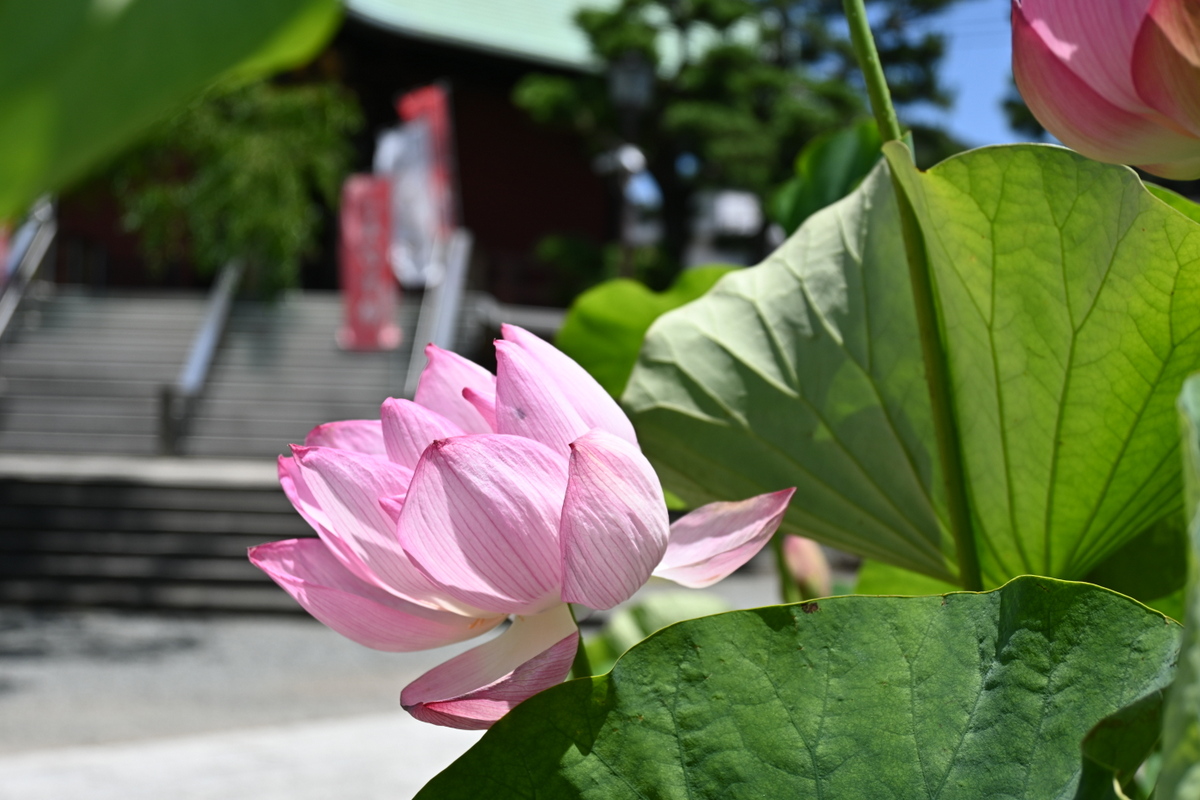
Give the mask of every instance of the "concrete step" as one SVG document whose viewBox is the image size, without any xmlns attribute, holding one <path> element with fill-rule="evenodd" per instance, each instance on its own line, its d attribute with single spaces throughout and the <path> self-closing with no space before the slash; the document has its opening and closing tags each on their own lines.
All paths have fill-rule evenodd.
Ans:
<svg viewBox="0 0 1200 800">
<path fill-rule="evenodd" d="M 206 513 L 216 511 L 289 514 L 293 509 L 266 467 L 260 471 L 268 485 L 243 488 L 229 492 L 228 487 L 175 484 L 162 485 L 129 481 L 115 482 L 90 481 L 86 482 L 48 482 L 44 480 L 18 480 L 10 476 L 0 482 L 0 506 L 10 506 L 19 503 L 27 507 L 44 507 L 55 508 L 65 504 L 78 508 L 109 507 L 117 506 L 131 510 L 160 510 L 193 511 Z"/>
<path fill-rule="evenodd" d="M 48 578 L 11 578 L 0 582 L 0 605 L 63 607 L 93 607 L 258 613 L 271 612 L 290 614 L 302 613 L 293 599 L 269 581 L 255 585 L 233 585 L 189 584 L 181 582 L 153 583 L 75 579 L 67 580 Z"/>
<path fill-rule="evenodd" d="M 69 456 L 60 456 L 0 454 L 0 604 L 51 605 L 95 605 L 121 607 L 297 612 L 298 606 L 247 560 L 246 548 L 266 541 L 315 535 L 282 494 L 271 462 Z"/>
<path fill-rule="evenodd" d="M 215 533 L 250 534 L 264 538 L 287 538 L 305 533 L 306 527 L 299 517 L 289 509 L 287 513 L 272 513 L 212 510 L 201 512 L 163 508 L 153 509 L 124 508 L 120 506 L 81 508 L 77 507 L 25 506 L 0 506 L 0 529 L 29 531 L 34 536 L 41 530 L 100 531 L 126 531 L 194 534 Z"/>
<path fill-rule="evenodd" d="M 0 553 L 29 555 L 58 554 L 125 556 L 132 553 L 150 557 L 194 557 L 245 560 L 248 548 L 275 539 L 251 534 L 165 535 L 161 532 L 39 530 L 35 531 L 0 530 Z M 314 535 L 311 529 L 306 526 L 298 534 L 305 536 Z"/>
<path fill-rule="evenodd" d="M 29 453 L 62 455 L 73 454 L 99 455 L 152 456 L 159 452 L 159 443 L 157 435 L 149 433 L 139 435 L 92 433 L 82 433 L 55 431 L 0 430 L 0 453 Z"/>
</svg>

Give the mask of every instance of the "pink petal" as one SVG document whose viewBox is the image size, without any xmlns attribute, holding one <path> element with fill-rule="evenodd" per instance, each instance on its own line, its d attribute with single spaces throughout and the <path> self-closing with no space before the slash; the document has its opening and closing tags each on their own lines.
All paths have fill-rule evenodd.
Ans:
<svg viewBox="0 0 1200 800">
<path fill-rule="evenodd" d="M 578 646 L 578 631 L 566 605 L 560 604 L 540 614 L 516 618 L 511 627 L 495 638 L 434 668 L 406 687 L 401 694 L 401 705 L 417 719 L 435 724 L 462 729 L 486 729 L 525 699 L 564 680 L 569 672 Z"/>
<path fill-rule="evenodd" d="M 595 429 L 571 444 L 570 473 L 560 528 L 563 574 L 562 600 L 596 609 L 608 609 L 629 598 L 646 582 L 663 557 L 671 530 L 663 493 L 656 473 L 637 447 L 609 433 Z"/>
<path fill-rule="evenodd" d="M 355 552 L 333 529 L 327 514 L 323 511 L 301 474 L 299 463 L 294 456 L 279 456 L 278 461 L 278 474 L 283 491 L 297 511 L 310 525 L 329 549 L 347 569 L 364 581 L 378 584 L 379 580 L 359 559 Z"/>
<path fill-rule="evenodd" d="M 1140 97 L 1152 107 L 1193 135 L 1200 135 L 1200 15 L 1200 9 L 1194 1 L 1165 0 L 1153 4 L 1139 32 L 1132 59 L 1132 76 Z M 1196 153 L 1200 157 L 1200 144 Z"/>
<path fill-rule="evenodd" d="M 559 601 L 561 582 L 558 527 L 566 486 L 567 460 L 532 440 L 500 435 L 479 435 L 440 440 L 429 446 L 417 467 L 399 521 L 400 538 L 412 561 L 447 593 L 472 606 L 494 612 L 536 613 Z"/>
<path fill-rule="evenodd" d="M 430 344 L 425 349 L 428 363 L 420 377 L 414 399 L 416 403 L 437 412 L 468 433 L 491 433 L 493 429 L 471 403 L 464 399 L 463 390 L 468 388 L 484 396 L 495 395 L 495 378 L 486 370 L 463 357 Z"/>
<path fill-rule="evenodd" d="M 788 489 L 736 502 L 719 502 L 706 505 L 686 515 L 671 525 L 669 542 L 663 560 L 653 574 L 676 582 L 690 588 L 703 588 L 719 581 L 744 564 L 766 544 L 781 522 L 794 489 Z"/>
<path fill-rule="evenodd" d="M 1045 41 L 1026 19 L 1031 0 L 1025 0 L 1024 6 L 1014 5 L 1013 24 L 1013 64 L 1014 76 L 1023 98 L 1039 121 L 1065 144 L 1086 156 L 1109 163 L 1140 164 L 1177 161 L 1194 157 L 1200 144 L 1197 139 L 1164 125 L 1171 125 L 1161 115 L 1147 108 L 1145 114 L 1125 109 L 1093 88 L 1054 53 L 1056 45 Z"/>
<path fill-rule="evenodd" d="M 344 636 L 373 649 L 395 652 L 405 652 L 439 647 L 475 637 L 493 628 L 505 619 L 503 615 L 475 618 L 427 608 L 407 602 L 363 581 L 346 570 L 319 539 L 296 539 L 270 543 L 250 548 L 249 558 L 318 620 Z"/>
<path fill-rule="evenodd" d="M 1148 110 L 1135 88 L 1129 69 L 1139 28 L 1153 0 L 1019 0 L 1014 0 L 1014 27 L 1020 16 L 1062 64 L 1098 94 L 1121 109 L 1137 114 Z"/>
<path fill-rule="evenodd" d="M 325 423 L 314 428 L 306 435 L 305 446 L 331 447 L 356 452 L 379 456 L 385 455 L 381 425 L 379 420 L 348 420 Z"/>
<path fill-rule="evenodd" d="M 497 340 L 495 344 L 497 361 L 496 424 L 499 433 L 521 436 L 535 440 L 564 455 L 568 455 L 570 443 L 584 434 L 589 428 L 543 368 L 525 351 L 511 342 Z"/>
<path fill-rule="evenodd" d="M 461 428 L 437 412 L 408 400 L 388 398 L 381 407 L 382 435 L 388 458 L 409 469 L 414 469 L 426 447 L 435 440 L 466 434 Z"/>
<path fill-rule="evenodd" d="M 553 380 L 585 424 L 587 429 L 599 428 L 637 445 L 636 435 L 630 421 L 618 404 L 587 371 L 571 358 L 540 338 L 517 326 L 506 324 L 501 326 L 503 340 L 513 342 L 532 357 L 541 367 L 545 375 Z"/>
<path fill-rule="evenodd" d="M 414 567 L 400 545 L 396 532 L 396 522 L 381 501 L 387 499 L 392 502 L 406 494 L 412 473 L 404 467 L 386 460 L 327 448 L 295 448 L 296 459 L 300 466 L 300 476 L 327 521 L 331 549 L 345 561 L 345 554 L 366 568 L 366 576 L 356 570 L 360 577 L 373 576 L 382 587 L 401 597 L 422 605 L 445 608 L 450 607 L 444 594 L 421 571 Z"/>
</svg>

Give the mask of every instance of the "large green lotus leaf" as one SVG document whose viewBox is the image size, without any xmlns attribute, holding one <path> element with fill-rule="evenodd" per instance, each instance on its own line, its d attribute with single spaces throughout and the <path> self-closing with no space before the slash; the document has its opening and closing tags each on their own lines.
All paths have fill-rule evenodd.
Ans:
<svg viewBox="0 0 1200 800">
<path fill-rule="evenodd" d="M 992 592 L 911 598 L 847 597 L 723 614 L 673 625 L 632 648 L 607 675 L 562 684 L 528 700 L 502 719 L 467 753 L 425 787 L 419 799 L 476 798 L 812 798 L 999 798 L 1042 800 L 1074 797 L 1085 763 L 1080 742 L 1099 721 L 1170 683 L 1179 644 L 1179 625 L 1125 597 L 1091 585 L 1025 577 Z M 1102 747 L 1088 757 L 1106 764 Z"/>
<path fill-rule="evenodd" d="M 582 293 L 572 304 L 555 339 L 556 346 L 580 364 L 611 394 L 618 397 L 623 391 L 636 362 L 646 331 L 658 317 L 703 295 L 721 277 L 735 268 L 715 265 L 684 270 L 666 291 L 655 292 L 639 281 L 623 277 L 606 281 Z"/>
<path fill-rule="evenodd" d="M 307 57 L 329 37 L 340 15 L 337 0 L 53 0 L 11 0 L 0 3 L 0 220 L 20 212 L 36 194 L 61 187 L 116 152 L 157 119 L 177 107 L 197 91 L 223 77 L 247 78 L 296 64 Z"/>
<path fill-rule="evenodd" d="M 1164 727 L 1163 766 L 1155 796 L 1161 800 L 1195 800 L 1200 797 L 1200 501 L 1200 375 L 1187 380 L 1179 400 L 1179 407 L 1183 420 L 1183 449 L 1189 527 L 1188 584 L 1186 599 L 1186 626 L 1178 678 L 1169 695 Z"/>
<path fill-rule="evenodd" d="M 1177 620 L 1183 619 L 1183 588 L 1186 577 L 1187 551 L 1186 533 L 1183 529 L 1182 515 L 1171 515 L 1148 528 L 1091 570 L 1085 580 L 1131 597 Z M 942 593 L 961 588 L 923 575 L 869 559 L 860 568 L 854 590 L 857 594 L 884 595 L 912 595 Z"/>
<path fill-rule="evenodd" d="M 886 146 L 922 227 L 936 287 L 981 563 L 989 586 L 1027 572 L 1080 579 L 1141 532 L 1180 510 L 1173 398 L 1186 373 L 1200 363 L 1200 225 L 1150 193 L 1130 170 L 1089 161 L 1059 147 L 1009 146 L 971 151 L 921 173 L 910 166 L 899 144 Z M 791 485 L 799 487 L 784 528 L 941 580 L 954 580 L 952 546 L 938 521 L 943 505 L 931 456 L 933 440 L 905 267 L 885 182 L 878 171 L 846 200 L 816 215 L 765 264 L 722 280 L 704 299 L 660 319 L 652 328 L 626 395 L 642 441 L 668 486 L 692 502 L 734 498 Z"/>
<path fill-rule="evenodd" d="M 945 580 L 955 579 L 953 545 L 939 520 L 941 480 L 929 445 L 933 430 L 895 201 L 886 165 L 881 163 L 852 194 L 817 213 L 762 265 L 725 275 L 703 298 L 659 318 L 650 329 L 625 395 L 643 448 L 667 487 L 693 506 L 796 486 L 797 491 L 783 522 L 783 529 Z"/>
<path fill-rule="evenodd" d="M 888 144 L 886 153 L 919 219 L 938 294 L 970 498 L 984 573 L 994 582 L 1022 572 L 1078 579 L 1156 521 L 1180 512 L 1182 500 L 1175 399 L 1187 374 L 1200 364 L 1200 226 L 1150 193 L 1130 169 L 1100 164 L 1061 148 L 1046 146 L 991 147 L 952 158 L 924 174 L 913 168 L 902 145 Z"/>
</svg>

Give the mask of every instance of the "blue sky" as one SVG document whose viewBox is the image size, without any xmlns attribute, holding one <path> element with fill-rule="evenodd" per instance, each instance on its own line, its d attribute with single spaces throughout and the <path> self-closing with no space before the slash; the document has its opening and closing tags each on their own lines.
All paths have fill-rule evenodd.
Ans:
<svg viewBox="0 0 1200 800">
<path fill-rule="evenodd" d="M 961 0 L 931 24 L 948 38 L 948 52 L 943 64 L 942 74 L 945 85 L 955 92 L 955 104 L 950 112 L 930 111 L 918 114 L 922 119 L 940 122 L 959 138 L 970 145 L 983 145 L 1017 141 L 1018 137 L 1009 130 L 1000 103 L 1006 92 L 1010 73 L 1010 30 L 1008 22 L 1010 0 Z"/>
</svg>

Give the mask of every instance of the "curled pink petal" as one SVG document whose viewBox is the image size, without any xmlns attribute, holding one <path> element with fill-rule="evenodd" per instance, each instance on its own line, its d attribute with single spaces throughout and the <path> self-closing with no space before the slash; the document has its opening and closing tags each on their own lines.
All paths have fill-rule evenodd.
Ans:
<svg viewBox="0 0 1200 800">
<path fill-rule="evenodd" d="M 502 435 L 476 435 L 436 441 L 427 449 L 416 469 L 399 519 L 399 536 L 405 550 L 419 569 L 451 596 L 480 609 L 523 614 L 539 612 L 559 601 L 561 579 L 558 526 L 567 480 L 567 460 L 532 440 Z"/>
<path fill-rule="evenodd" d="M 754 497 L 743 501 L 711 503 L 689 513 L 671 525 L 669 542 L 663 559 L 653 574 L 676 582 L 690 588 L 703 588 L 718 582 L 744 564 L 764 546 L 778 527 L 795 490 L 789 489 Z"/>
<path fill-rule="evenodd" d="M 499 340 L 495 344 L 497 360 L 496 424 L 498 432 L 525 437 L 539 442 L 557 452 L 568 455 L 570 443 L 587 432 L 589 427 L 571 405 L 552 378 L 525 350 L 510 342 Z"/>
<path fill-rule="evenodd" d="M 1142 164 L 1150 159 L 1167 162 L 1194 157 L 1200 149 L 1200 141 L 1180 129 L 1164 126 L 1156 113 L 1152 117 L 1121 107 L 1099 92 L 1069 67 L 1030 22 L 1027 16 L 1030 3 L 1026 0 L 1024 5 L 1015 5 L 1013 17 L 1013 69 L 1018 88 L 1030 109 L 1041 123 L 1064 143 L 1086 156 L 1110 163 Z M 1053 5 L 1042 2 L 1038 8 Z"/>
<path fill-rule="evenodd" d="M 250 560 L 267 574 L 318 620 L 344 636 L 373 649 L 394 652 L 414 651 L 447 645 L 475 637 L 493 628 L 505 619 L 504 615 L 470 617 L 431 609 L 407 602 L 363 581 L 345 569 L 319 539 L 295 539 L 264 544 L 250 549 Z"/>
<path fill-rule="evenodd" d="M 600 428 L 636 445 L 637 439 L 633 427 L 627 416 L 617 403 L 586 370 L 571 358 L 540 338 L 515 325 L 507 324 L 501 326 L 503 339 L 518 346 L 540 365 L 545 375 L 552 380 L 584 422 L 585 429 Z"/>
<path fill-rule="evenodd" d="M 389 398 L 383 404 L 381 409 L 382 437 L 388 459 L 410 469 L 414 469 L 426 447 L 435 440 L 466 434 L 459 426 L 435 411 L 408 400 Z"/>
<path fill-rule="evenodd" d="M 381 425 L 379 420 L 347 420 L 325 423 L 314 428 L 306 435 L 305 446 L 331 447 L 349 451 L 379 456 L 385 455 L 385 451 Z"/>
<path fill-rule="evenodd" d="M 462 389 L 462 398 L 476 410 L 489 427 L 488 432 L 494 431 L 499 432 L 496 423 L 496 396 L 494 391 L 487 393 L 469 387 Z"/>
<path fill-rule="evenodd" d="M 596 609 L 609 609 L 633 595 L 647 580 L 664 555 L 669 537 L 669 522 L 663 493 L 656 473 L 637 447 L 610 433 L 595 429 L 572 443 L 568 483 L 560 527 L 560 543 L 563 561 L 562 600 Z"/>
<path fill-rule="evenodd" d="M 430 344 L 425 351 L 428 363 L 420 377 L 414 399 L 418 404 L 434 410 L 468 433 L 490 433 L 494 430 L 475 407 L 463 397 L 463 389 L 469 389 L 483 396 L 495 395 L 495 378 L 486 370 L 463 357 Z"/>
<path fill-rule="evenodd" d="M 569 672 L 578 646 L 578 631 L 566 605 L 559 604 L 540 614 L 516 618 L 511 626 L 497 637 L 430 670 L 405 688 L 401 695 L 401 705 L 418 720 L 461 729 L 486 729 L 519 703 L 539 692 L 563 681 Z"/>
</svg>

